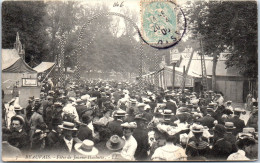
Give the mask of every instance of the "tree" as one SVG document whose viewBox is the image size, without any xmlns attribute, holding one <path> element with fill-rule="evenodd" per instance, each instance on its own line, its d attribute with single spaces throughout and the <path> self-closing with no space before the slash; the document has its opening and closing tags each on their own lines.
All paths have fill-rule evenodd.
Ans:
<svg viewBox="0 0 260 163">
<path fill-rule="evenodd" d="M 236 66 L 240 71 L 244 75 L 248 77 L 257 77 L 257 15 L 257 6 L 256 2 L 244 2 L 214 1 L 204 2 L 200 1 L 195 3 L 190 12 L 190 20 L 192 27 L 194 37 L 198 38 L 198 32 L 203 36 L 201 38 L 203 43 L 204 53 L 207 55 L 213 56 L 212 83 L 213 90 L 215 90 L 215 82 L 217 61 L 220 53 L 229 50 L 230 54 L 228 56 L 227 67 Z"/>
<path fill-rule="evenodd" d="M 46 36 L 45 27 L 43 23 L 43 18 L 45 14 L 45 10 L 46 4 L 42 1 L 4 1 L 2 7 L 2 48 L 13 48 L 17 32 L 19 32 L 20 38 L 22 43 L 25 47 L 25 61 L 33 63 L 32 60 L 38 64 L 42 61 L 43 56 L 48 53 L 48 49 L 46 45 Z M 34 64 L 30 66 L 35 66 Z"/>
</svg>

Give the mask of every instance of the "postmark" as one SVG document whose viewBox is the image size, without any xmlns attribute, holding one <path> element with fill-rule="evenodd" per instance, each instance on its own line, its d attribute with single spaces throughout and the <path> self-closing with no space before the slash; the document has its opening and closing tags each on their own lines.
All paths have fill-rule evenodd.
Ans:
<svg viewBox="0 0 260 163">
<path fill-rule="evenodd" d="M 144 42 L 155 48 L 162 49 L 171 47 L 175 45 L 180 41 L 186 30 L 186 19 L 184 14 L 179 6 L 173 1 L 165 1 L 161 0 L 151 1 L 143 0 L 139 3 L 141 3 L 141 31 Z"/>
</svg>

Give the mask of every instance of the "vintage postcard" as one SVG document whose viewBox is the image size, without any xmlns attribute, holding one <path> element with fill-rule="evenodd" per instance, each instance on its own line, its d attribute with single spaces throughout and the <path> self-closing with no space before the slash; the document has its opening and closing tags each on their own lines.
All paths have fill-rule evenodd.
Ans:
<svg viewBox="0 0 260 163">
<path fill-rule="evenodd" d="M 257 1 L 249 0 L 242 1 L 214 0 L 73 0 L 41 0 L 37 1 L 7 0 L 2 2 L 2 69 L 1 78 L 2 100 L 2 161 L 9 161 L 129 161 L 258 161 L 258 60 Z"/>
</svg>

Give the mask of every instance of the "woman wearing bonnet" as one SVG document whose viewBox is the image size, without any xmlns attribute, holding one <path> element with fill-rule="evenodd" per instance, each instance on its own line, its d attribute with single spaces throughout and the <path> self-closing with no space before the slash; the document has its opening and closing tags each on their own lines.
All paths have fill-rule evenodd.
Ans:
<svg viewBox="0 0 260 163">
<path fill-rule="evenodd" d="M 172 126 L 160 124 L 158 124 L 157 127 L 160 132 L 162 132 L 165 136 L 166 141 L 165 145 L 157 148 L 152 156 L 152 158 L 151 159 L 155 161 L 180 161 L 187 160 L 187 155 L 185 154 L 185 150 L 181 147 L 174 144 L 178 138 L 179 134 L 178 134 L 180 130 Z"/>
</svg>

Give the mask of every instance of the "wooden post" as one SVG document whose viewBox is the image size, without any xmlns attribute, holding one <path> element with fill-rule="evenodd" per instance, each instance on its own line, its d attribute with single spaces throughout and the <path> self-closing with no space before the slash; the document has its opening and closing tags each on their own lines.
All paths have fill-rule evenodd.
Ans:
<svg viewBox="0 0 260 163">
<path fill-rule="evenodd" d="M 173 69 L 172 74 L 173 74 L 172 79 L 172 90 L 174 90 L 175 80 L 175 70 L 176 62 L 173 62 L 172 65 L 173 65 Z"/>
<path fill-rule="evenodd" d="M 183 80 L 183 85 L 182 92 L 184 92 L 185 87 L 185 83 L 186 79 Z M 185 75 L 185 66 L 183 66 L 183 75 Z"/>
</svg>

